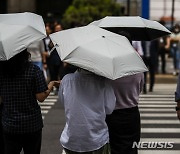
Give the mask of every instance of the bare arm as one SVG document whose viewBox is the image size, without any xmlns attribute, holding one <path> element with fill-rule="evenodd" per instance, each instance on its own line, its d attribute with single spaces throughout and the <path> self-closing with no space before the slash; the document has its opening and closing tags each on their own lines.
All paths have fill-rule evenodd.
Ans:
<svg viewBox="0 0 180 154">
<path fill-rule="evenodd" d="M 36 95 L 36 99 L 40 102 L 42 102 L 48 97 L 54 86 L 59 86 L 60 82 L 61 81 L 51 81 L 48 85 L 48 90 L 44 91 L 46 92 L 37 93 Z"/>
<path fill-rule="evenodd" d="M 165 46 L 166 49 L 169 49 L 170 48 L 170 44 L 171 38 L 169 37 L 167 37 L 167 44 Z"/>
</svg>

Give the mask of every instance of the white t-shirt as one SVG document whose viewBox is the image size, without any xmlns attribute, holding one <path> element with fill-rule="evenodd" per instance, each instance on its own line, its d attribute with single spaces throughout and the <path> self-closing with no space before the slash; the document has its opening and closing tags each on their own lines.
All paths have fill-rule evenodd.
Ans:
<svg viewBox="0 0 180 154">
<path fill-rule="evenodd" d="M 28 46 L 27 51 L 30 52 L 31 56 L 31 61 L 34 62 L 42 62 L 42 52 L 46 51 L 45 50 L 44 44 L 42 40 L 40 41 L 38 41 L 34 42 Z"/>
<path fill-rule="evenodd" d="M 105 123 L 106 114 L 111 114 L 115 107 L 115 103 L 116 99 L 111 84 L 108 79 L 103 78 L 93 74 L 84 72 L 78 72 L 66 75 L 62 80 L 59 90 L 59 94 L 60 102 L 64 105 L 65 111 L 66 122 L 65 127 L 61 135 L 60 141 L 63 147 L 68 149 L 72 151 L 81 152 L 85 152 L 97 150 L 109 142 L 109 138 L 108 129 L 106 122 Z"/>
</svg>

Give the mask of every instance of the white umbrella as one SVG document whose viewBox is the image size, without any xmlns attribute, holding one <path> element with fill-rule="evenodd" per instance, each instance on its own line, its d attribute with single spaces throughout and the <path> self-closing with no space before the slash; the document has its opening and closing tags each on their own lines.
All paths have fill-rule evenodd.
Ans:
<svg viewBox="0 0 180 154">
<path fill-rule="evenodd" d="M 61 31 L 56 33 L 51 34 L 50 37 L 57 50 L 60 57 L 62 61 L 66 62 L 85 69 L 100 75 L 114 80 L 115 79 L 125 76 L 147 71 L 147 69 L 143 61 L 125 37 L 108 31 L 103 29 L 96 26 L 86 26 L 82 27 L 76 28 Z"/>
<path fill-rule="evenodd" d="M 46 37 L 46 32 L 44 24 L 42 17 L 36 14 L 27 12 L 25 13 L 5 14 L 0 14 L 0 60 L 7 60 L 27 48 L 32 42 L 40 40 Z"/>
<path fill-rule="evenodd" d="M 113 32 L 117 33 L 121 31 L 125 31 L 129 33 L 131 36 L 132 40 L 141 40 L 148 41 L 161 37 L 165 35 L 171 34 L 171 32 L 165 27 L 158 22 L 156 21 L 145 19 L 141 17 L 137 16 L 108 16 L 93 22 L 89 24 L 91 25 L 95 25 L 110 31 Z"/>
</svg>

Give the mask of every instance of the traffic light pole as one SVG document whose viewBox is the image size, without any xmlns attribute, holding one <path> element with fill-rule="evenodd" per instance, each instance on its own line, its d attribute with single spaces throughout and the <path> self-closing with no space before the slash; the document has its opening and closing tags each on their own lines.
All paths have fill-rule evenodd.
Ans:
<svg viewBox="0 0 180 154">
<path fill-rule="evenodd" d="M 130 16 L 130 0 L 127 0 L 127 16 Z"/>
<path fill-rule="evenodd" d="M 150 10 L 150 1 L 148 0 L 142 0 L 142 4 L 141 7 L 142 5 L 141 11 L 142 17 L 146 19 L 149 19 L 149 16 L 150 12 L 149 14 Z"/>
<path fill-rule="evenodd" d="M 175 4 L 175 0 L 172 0 L 172 4 L 171 17 L 171 29 L 174 25 L 174 10 Z"/>
</svg>

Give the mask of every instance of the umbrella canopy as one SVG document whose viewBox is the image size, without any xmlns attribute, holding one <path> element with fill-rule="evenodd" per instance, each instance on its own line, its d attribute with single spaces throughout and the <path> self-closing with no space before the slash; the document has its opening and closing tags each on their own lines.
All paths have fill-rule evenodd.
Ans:
<svg viewBox="0 0 180 154">
<path fill-rule="evenodd" d="M 1 61 L 10 59 L 12 57 L 27 48 L 32 42 L 40 40 L 46 37 L 46 32 L 44 24 L 42 17 L 33 13 L 29 13 L 28 12 L 24 13 L 6 14 L 0 14 L 0 59 Z"/>
<path fill-rule="evenodd" d="M 69 63 L 82 68 L 90 71 L 113 80 L 121 77 L 147 71 L 147 69 L 143 61 L 125 37 L 108 31 L 103 29 L 96 26 L 85 26 L 83 27 L 75 28 L 61 31 L 56 33 L 51 34 L 50 37 L 57 50 L 60 57 L 62 61 Z"/>
<path fill-rule="evenodd" d="M 110 31 L 113 32 L 117 33 L 121 31 L 125 31 L 129 33 L 131 36 L 132 40 L 137 40 L 142 41 L 140 40 L 148 41 L 161 37 L 172 33 L 165 27 L 158 22 L 156 21 L 148 20 L 138 16 L 119 16 L 121 17 L 115 16 L 107 16 L 107 17 L 100 19 L 89 24 L 91 25 L 95 25 Z"/>
</svg>

